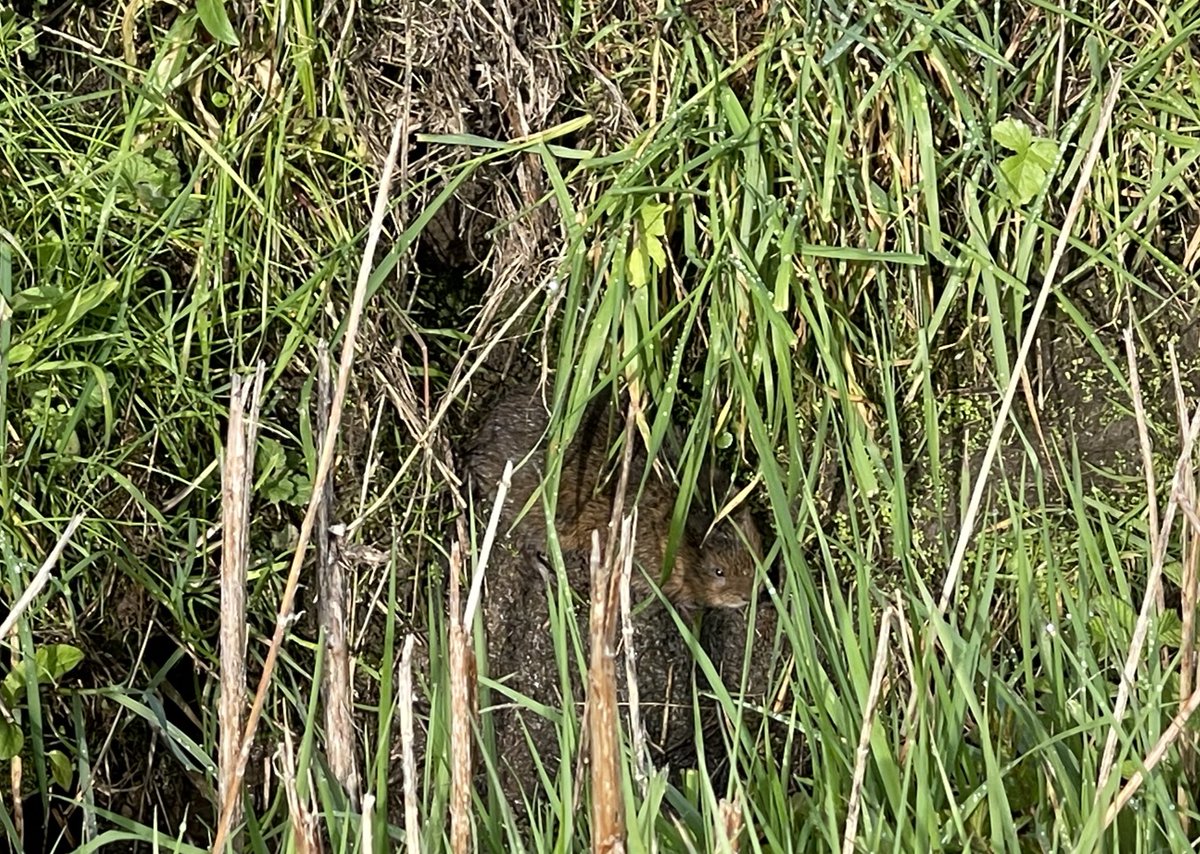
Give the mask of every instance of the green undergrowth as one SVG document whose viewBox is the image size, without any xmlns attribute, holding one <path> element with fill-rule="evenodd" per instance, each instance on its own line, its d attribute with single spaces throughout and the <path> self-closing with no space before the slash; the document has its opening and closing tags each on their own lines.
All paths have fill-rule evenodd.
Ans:
<svg viewBox="0 0 1200 854">
<path fill-rule="evenodd" d="M 1162 505 L 1180 446 L 1168 349 L 1176 349 L 1189 393 L 1200 350 L 1190 326 L 1194 292 L 1199 5 L 808 3 L 773 4 L 658 6 L 623 21 L 584 1 L 564 5 L 561 62 L 574 73 L 547 131 L 516 142 L 422 132 L 420 146 L 450 152 L 443 167 L 396 186 L 393 202 L 408 215 L 382 245 L 349 399 L 337 485 L 360 608 L 353 620 L 359 750 L 377 850 L 440 850 L 448 845 L 449 721 L 444 591 L 451 514 L 442 472 L 422 457 L 394 392 L 400 375 L 431 391 L 435 411 L 463 365 L 486 260 L 451 297 L 447 277 L 413 264 L 441 207 L 479 170 L 535 161 L 546 180 L 540 205 L 562 238 L 558 275 L 514 330 L 534 353 L 548 334 L 554 448 L 577 429 L 584 401 L 622 385 L 645 396 L 639 436 L 653 451 L 675 443 L 681 524 L 704 460 L 719 459 L 770 533 L 757 603 L 776 612 L 767 701 L 721 681 L 699 648 L 695 691 L 716 697 L 725 726 L 678 786 L 659 768 L 645 782 L 624 776 L 630 850 L 722 851 L 720 803 L 736 805 L 742 851 L 841 850 L 851 801 L 859 806 L 855 851 L 1192 851 L 1199 815 L 1186 737 L 1175 741 L 1110 827 L 1104 815 L 1180 709 L 1182 557 L 1178 535 L 1167 550 L 1165 608 L 1152 619 L 1106 788 L 1096 787 L 1120 679 L 1151 564 L 1146 492 L 1121 332 L 1133 324 Z M 233 48 L 209 4 L 135 11 L 132 36 L 79 15 L 78 27 L 0 10 L 0 538 L 6 602 L 17 599 L 73 514 L 85 519 L 43 592 L 12 634 L 0 753 L 20 760 L 22 808 L 3 798 L 0 827 L 11 845 L 65 851 L 142 844 L 144 850 L 205 850 L 213 831 L 221 455 L 232 371 L 267 366 L 252 538 L 249 668 L 257 678 L 316 464 L 312 419 L 316 341 L 327 338 L 337 353 L 377 175 L 353 116 L 345 46 L 309 5 L 266 3 Z M 323 762 L 313 622 L 302 615 L 284 649 L 265 710 L 244 835 L 247 851 L 296 848 L 284 790 L 260 771 L 288 730 L 299 748 L 299 792 L 334 851 L 363 851 L 363 811 L 351 808 Z M 481 850 L 581 850 L 592 841 L 570 761 L 544 767 L 527 830 L 495 790 L 474 793 L 474 836 Z M 1090 145 L 1100 150 L 1008 425 L 949 609 L 937 608 L 972 485 Z M 396 668 L 408 633 L 420 637 L 419 844 L 404 839 L 396 748 Z M 581 640 L 559 599 L 550 626 L 560 670 L 582 667 Z M 553 709 L 563 756 L 579 752 L 580 721 Z M 889 625 L 878 704 L 867 708 L 883 622 Z M 478 729 L 485 767 L 498 764 L 486 711 Z M 1119 70 L 1122 83 L 1111 122 L 1100 126 L 1102 102 Z M 596 119 L 618 95 L 625 120 L 616 133 Z M 484 700 L 522 703 L 485 679 Z M 864 718 L 869 724 L 861 781 L 854 779 Z M 451 435 L 472 420 L 457 411 L 443 426 Z M 707 771 L 732 755 L 727 784 Z"/>
</svg>

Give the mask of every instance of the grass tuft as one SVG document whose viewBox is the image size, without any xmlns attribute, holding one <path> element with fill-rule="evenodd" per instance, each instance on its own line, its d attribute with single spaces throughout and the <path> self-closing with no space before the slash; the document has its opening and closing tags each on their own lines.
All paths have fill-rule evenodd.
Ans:
<svg viewBox="0 0 1200 854">
<path fill-rule="evenodd" d="M 736 483 L 725 511 L 751 507 L 770 534 L 735 669 L 689 624 L 675 621 L 695 663 L 686 674 L 696 767 L 651 765 L 622 706 L 606 804 L 630 851 L 1193 850 L 1200 818 L 1195 790 L 1195 474 L 1192 417 L 1200 384 L 1196 299 L 1200 0 L 1153 8 L 1128 2 L 844 5 L 817 0 L 437 5 L 408 0 L 353 7 L 205 2 L 0 9 L 0 583 L 13 626 L 0 691 L 0 751 L 14 784 L 0 803 L 0 834 L 12 850 L 207 850 L 219 836 L 218 715 L 222 469 L 236 376 L 264 364 L 260 433 L 253 449 L 245 593 L 248 678 L 264 678 L 241 791 L 244 849 L 567 851 L 598 844 L 581 711 L 589 651 L 564 584 L 547 586 L 546 650 L 563 702 L 553 707 L 510 687 L 506 661 L 489 661 L 485 622 L 446 610 L 457 544 L 465 583 L 482 571 L 488 612 L 492 543 L 470 500 L 497 487 L 459 479 L 460 444 L 509 375 L 544 375 L 550 409 L 548 485 L 590 399 L 627 389 L 641 402 L 631 433 L 681 486 L 666 544 L 674 550 L 713 459 Z M 362 800 L 347 795 L 327 761 L 318 603 L 308 570 L 306 513 L 327 471 L 338 485 L 330 530 L 349 594 L 345 623 Z M 524 710 L 536 770 L 510 794 L 496 722 L 508 708 Z M 322 340 L 346 349 L 329 445 L 313 422 Z M 643 711 L 657 696 L 639 649 L 636 686 Z M 396 183 L 379 191 L 393 126 Z M 38 593 L 38 569 L 53 552 L 57 566 Z M 477 688 L 475 715 L 453 701 Z M 567 567 L 552 536 L 553 575 Z"/>
</svg>

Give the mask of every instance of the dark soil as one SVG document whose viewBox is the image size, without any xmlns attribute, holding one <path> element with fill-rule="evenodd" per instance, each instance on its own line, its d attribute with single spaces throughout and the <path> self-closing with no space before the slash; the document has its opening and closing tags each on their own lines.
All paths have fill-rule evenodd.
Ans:
<svg viewBox="0 0 1200 854">
<path fill-rule="evenodd" d="M 519 814 L 541 788 L 538 763 L 553 781 L 559 761 L 575 762 L 578 757 L 561 757 L 557 720 L 566 715 L 581 722 L 586 684 L 569 647 L 570 702 L 565 701 L 551 628 L 551 603 L 558 609 L 557 583 L 540 567 L 532 566 L 518 551 L 506 548 L 499 552 L 490 572 L 485 601 L 489 677 L 547 710 L 535 710 L 494 691 L 489 714 L 496 738 L 494 756 L 505 797 Z M 698 743 L 704 746 L 706 762 L 719 791 L 728 768 L 719 731 L 726 723 L 683 633 L 664 605 L 656 600 L 633 614 L 635 678 L 639 699 L 640 719 L 653 768 L 668 767 L 677 783 L 682 770 L 696 767 Z M 773 609 L 760 607 L 745 696 L 739 693 L 747 630 L 745 612 L 706 611 L 693 637 L 712 661 L 730 694 L 753 706 L 761 704 L 770 684 L 775 619 Z M 565 596 L 582 642 L 584 661 L 589 654 L 587 598 L 572 591 Z M 618 695 L 624 714 L 629 714 L 630 684 L 626 677 L 626 651 L 622 644 L 617 653 Z M 573 575 L 587 573 L 584 555 L 572 554 Z M 702 732 L 695 732 L 693 705 L 699 701 Z M 630 718 L 621 721 L 629 733 Z"/>
</svg>

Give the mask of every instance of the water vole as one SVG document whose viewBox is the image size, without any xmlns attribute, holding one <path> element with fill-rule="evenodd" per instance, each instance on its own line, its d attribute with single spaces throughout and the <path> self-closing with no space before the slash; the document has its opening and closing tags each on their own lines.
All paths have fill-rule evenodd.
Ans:
<svg viewBox="0 0 1200 854">
<path fill-rule="evenodd" d="M 761 554 L 761 536 L 747 510 L 712 526 L 713 513 L 695 496 L 663 593 L 679 609 L 686 611 L 699 607 L 737 608 L 749 603 L 755 582 L 755 554 Z M 537 386 L 524 384 L 507 393 L 484 414 L 467 447 L 466 462 L 478 492 L 491 496 L 507 460 L 514 460 L 514 473 L 501 524 L 508 529 L 542 483 L 549 417 Z M 564 454 L 556 505 L 555 530 L 563 552 L 588 553 L 593 530 L 599 530 L 603 539 L 616 495 L 620 458 L 610 461 L 609 452 L 622 431 L 623 421 L 606 398 L 590 404 Z M 652 577 L 660 577 L 678 488 L 651 473 L 638 499 L 638 487 L 647 457 L 641 443 L 636 438 L 624 508 L 628 515 L 636 499 L 638 509 L 634 556 Z M 528 556 L 544 556 L 547 549 L 545 514 L 538 497 L 511 533 L 517 546 Z M 641 595 L 647 592 L 642 573 L 634 570 L 634 589 Z M 709 471 L 704 481 L 724 481 L 719 472 Z"/>
</svg>

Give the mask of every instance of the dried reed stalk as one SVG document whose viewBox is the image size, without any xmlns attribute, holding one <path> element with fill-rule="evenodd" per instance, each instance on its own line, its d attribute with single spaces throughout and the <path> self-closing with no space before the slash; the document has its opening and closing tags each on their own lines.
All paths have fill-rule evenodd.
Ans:
<svg viewBox="0 0 1200 854">
<path fill-rule="evenodd" d="M 462 568 L 462 552 L 459 542 L 454 542 L 451 547 L 450 572 L 449 662 L 451 693 L 451 784 L 450 803 L 451 825 L 451 850 L 457 854 L 464 854 L 471 850 L 472 825 L 471 817 L 471 725 L 474 715 L 475 662 L 468 635 L 462 623 L 460 580 Z"/>
<path fill-rule="evenodd" d="M 635 507 L 633 513 L 623 521 L 622 540 L 630 544 L 624 551 L 624 559 L 621 563 L 620 594 L 623 651 L 626 674 L 631 743 L 634 762 L 634 775 L 640 791 L 645 797 L 648 778 L 651 771 L 651 761 L 645 733 L 640 714 L 640 693 L 637 677 L 632 612 L 631 582 L 634 552 L 632 546 L 637 523 L 637 511 Z"/>
<path fill-rule="evenodd" d="M 634 527 L 624 516 L 624 499 L 629 480 L 635 431 L 640 401 L 637 395 L 631 395 L 625 426 L 623 461 L 610 520 L 606 546 L 602 557 L 599 531 L 593 531 L 590 561 L 591 604 L 589 612 L 590 655 L 585 716 L 590 745 L 592 821 L 592 850 L 600 854 L 625 851 L 625 828 L 620 785 L 618 704 L 615 674 L 615 639 L 619 600 L 618 590 L 622 574 L 614 569 L 628 560 L 633 551 Z"/>
<path fill-rule="evenodd" d="M 457 528 L 457 541 L 452 544 L 450 562 L 449 644 L 451 692 L 451 850 L 459 854 L 469 850 L 472 832 L 471 811 L 471 750 L 472 724 L 477 714 L 477 664 L 470 643 L 471 627 L 481 600 L 484 575 L 499 526 L 502 510 L 511 482 L 513 465 L 511 460 L 506 462 L 471 584 L 465 609 L 460 608 L 461 592 L 462 554 L 468 549 L 465 517 L 460 516 Z"/>
<path fill-rule="evenodd" d="M 336 541 L 330 530 L 334 505 L 333 480 L 326 480 L 318 499 L 314 538 L 316 549 L 318 623 L 324 634 L 325 658 L 323 689 L 326 751 L 331 771 L 347 795 L 352 806 L 357 808 L 360 794 L 360 783 L 356 760 L 354 727 L 352 709 L 351 666 L 346 636 L 347 590 L 342 563 L 338 558 Z M 326 342 L 320 341 L 317 348 L 317 435 L 319 445 L 323 445 L 328 434 L 331 399 L 331 376 Z"/>
<path fill-rule="evenodd" d="M 1184 706 L 1192 693 L 1195 677 L 1195 651 L 1197 588 L 1197 578 L 1200 567 L 1200 531 L 1194 523 L 1184 527 L 1181 537 L 1183 574 L 1181 580 L 1182 638 L 1180 652 L 1180 703 Z M 1186 400 L 1183 390 L 1179 366 L 1173 345 L 1169 345 L 1169 359 L 1171 365 L 1180 440 L 1183 444 L 1187 429 Z M 1184 780 L 1195 780 L 1196 766 L 1195 734 L 1190 732 L 1182 734 L 1179 747 Z M 1196 507 L 1196 491 L 1194 458 L 1189 456 L 1185 465 L 1182 502 L 1185 507 Z M 1186 833 L 1190 824 L 1188 812 L 1191 796 L 1189 786 L 1180 783 L 1177 793 L 1180 821 Z"/>
<path fill-rule="evenodd" d="M 1097 800 L 1103 797 L 1114 763 L 1119 728 L 1123 721 L 1144 645 L 1149 632 L 1153 607 L 1156 600 L 1175 516 L 1179 506 L 1178 499 L 1182 492 L 1182 481 L 1192 455 L 1197 435 L 1200 430 L 1200 407 L 1198 407 L 1183 440 L 1183 446 L 1177 460 L 1166 507 L 1157 537 L 1151 541 L 1151 563 L 1144 596 L 1126 658 L 1113 710 L 1113 718 L 1104 747 L 1097 783 L 1096 796 Z M 1137 418 L 1139 431 L 1147 430 L 1143 412 Z"/>
<path fill-rule="evenodd" d="M 25 841 L 25 830 L 23 806 L 24 802 L 22 760 L 18 753 L 10 761 L 10 782 L 12 798 L 14 828 L 23 848 Z"/>
<path fill-rule="evenodd" d="M 265 659 L 262 672 L 246 722 L 238 755 L 234 786 L 226 793 L 211 851 L 220 852 L 229 831 L 236 800 L 253 740 L 283 641 L 291 621 L 301 568 L 315 523 L 319 495 L 332 468 L 336 438 L 338 434 L 361 321 L 376 250 L 388 206 L 388 199 L 404 120 L 400 117 L 395 123 L 388 158 L 384 165 L 350 309 L 347 315 L 337 380 L 331 407 L 328 434 L 323 444 L 312 486 L 313 494 L 303 520 L 277 615 L 275 628 Z"/>
<path fill-rule="evenodd" d="M 249 543 L 248 534 L 259 411 L 265 368 L 260 362 L 252 384 L 246 384 L 238 374 L 232 377 L 230 412 L 222 471 L 222 558 L 220 572 L 221 609 L 219 645 L 220 649 L 219 754 L 219 793 L 220 803 L 233 802 L 232 822 L 241 822 L 241 802 L 237 795 L 237 767 L 247 690 L 246 667 L 247 625 L 245 603 Z M 236 835 L 233 840 L 234 850 L 241 850 L 242 840 Z"/>
<path fill-rule="evenodd" d="M 293 850 L 298 854 L 311 854 L 320 850 L 315 823 L 315 817 L 311 810 L 301 801 L 296 783 L 296 764 L 293 738 L 290 730 L 285 728 L 283 744 L 281 746 L 281 781 L 284 791 L 292 830 Z"/>
<path fill-rule="evenodd" d="M 415 637 L 410 634 L 406 638 L 402 654 L 398 685 L 398 697 L 400 720 L 403 783 L 404 789 L 405 840 L 408 851 L 422 851 L 420 841 L 418 805 L 416 792 L 417 780 L 414 749 L 414 704 L 415 700 L 413 688 L 412 659 Z"/>
<path fill-rule="evenodd" d="M 722 798 L 718 806 L 718 815 L 717 838 L 722 840 L 724 844 L 718 846 L 719 850 L 727 850 L 733 854 L 737 854 L 740 847 L 739 839 L 744 826 L 744 819 L 738 798 L 735 796 L 732 801 Z"/>
<path fill-rule="evenodd" d="M 612 576 L 610 563 L 602 562 L 599 532 L 593 531 L 592 548 L 590 561 L 591 601 L 589 624 L 590 652 L 587 699 L 587 717 L 591 748 L 590 753 L 592 823 L 592 850 L 598 854 L 625 851 L 625 832 L 620 785 L 619 749 L 614 652 L 613 648 L 617 610 L 615 596 L 610 598 Z"/>
<path fill-rule="evenodd" d="M 889 659 L 889 645 L 892 623 L 900 618 L 895 606 L 889 606 L 881 617 L 876 653 L 867 699 L 864 707 L 853 775 L 842 848 L 843 854 L 851 854 L 854 850 L 866 765 L 869 757 L 870 739 L 878 703 L 883 691 L 883 682 Z"/>
</svg>

